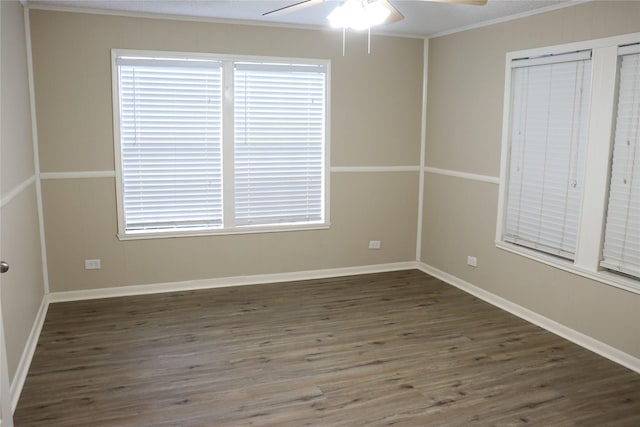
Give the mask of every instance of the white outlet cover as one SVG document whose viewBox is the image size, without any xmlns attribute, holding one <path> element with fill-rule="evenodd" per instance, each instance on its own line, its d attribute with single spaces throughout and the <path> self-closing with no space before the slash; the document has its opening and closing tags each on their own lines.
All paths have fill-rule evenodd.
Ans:
<svg viewBox="0 0 640 427">
<path fill-rule="evenodd" d="M 369 249 L 380 249 L 381 247 L 381 241 L 375 240 L 371 240 L 369 243 Z"/>
<path fill-rule="evenodd" d="M 99 259 L 86 259 L 85 262 L 85 269 L 87 270 L 100 269 L 101 267 L 101 260 Z"/>
</svg>

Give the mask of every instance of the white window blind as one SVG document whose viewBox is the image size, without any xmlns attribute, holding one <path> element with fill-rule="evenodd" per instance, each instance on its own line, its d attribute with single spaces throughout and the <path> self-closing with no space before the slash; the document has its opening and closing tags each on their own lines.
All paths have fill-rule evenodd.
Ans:
<svg viewBox="0 0 640 427">
<path fill-rule="evenodd" d="M 247 232 L 281 228 L 298 229 L 325 227 L 327 220 L 327 89 L 329 62 L 320 60 L 302 61 L 248 57 L 218 57 L 206 54 L 113 50 L 114 111 L 116 131 L 119 237 L 138 238 L 146 234 L 168 235 L 223 233 L 241 228 Z"/>
<path fill-rule="evenodd" d="M 590 52 L 580 52 L 567 55 L 557 55 L 544 59 L 517 61 L 512 64 L 512 93 L 509 167 L 508 172 L 506 213 L 503 231 L 503 240 L 569 259 L 574 259 L 582 196 L 585 161 L 590 90 L 591 65 Z"/>
<path fill-rule="evenodd" d="M 126 231 L 222 226 L 221 166 L 221 130 L 222 100 L 221 65 L 220 61 L 120 57 L 116 61 L 119 75 L 120 113 L 121 185 Z"/>
<path fill-rule="evenodd" d="M 640 53 L 622 55 L 620 58 L 618 99 L 611 170 L 609 197 L 606 221 L 602 266 L 609 269 L 635 276 L 640 278 Z"/>
<path fill-rule="evenodd" d="M 297 65 L 250 63 L 235 63 L 234 123 L 235 224 L 239 226 L 323 221 L 323 204 L 325 117 L 326 67 L 322 65 Z"/>
</svg>

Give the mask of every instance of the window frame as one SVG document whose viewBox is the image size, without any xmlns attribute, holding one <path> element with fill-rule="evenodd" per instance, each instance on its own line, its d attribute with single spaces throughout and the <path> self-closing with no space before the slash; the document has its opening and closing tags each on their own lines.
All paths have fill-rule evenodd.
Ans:
<svg viewBox="0 0 640 427">
<path fill-rule="evenodd" d="M 504 231 L 504 240 L 522 246 L 568 259 L 573 259 L 579 219 L 573 214 L 580 210 L 586 157 L 589 98 L 591 81 L 591 50 L 587 50 L 551 56 L 512 61 L 511 73 L 512 81 L 512 113 L 509 151 L 510 155 L 509 173 L 507 179 Z M 547 154 L 556 153 L 558 148 L 548 141 L 557 141 L 567 152 L 563 162 L 555 163 L 558 159 Z M 561 183 L 549 179 L 556 174 L 567 175 L 567 180 Z M 538 122 L 538 112 L 544 112 L 547 119 L 546 126 Z M 558 97 L 558 91 L 573 90 L 572 96 Z M 541 179 L 539 192 L 531 188 L 537 178 Z M 542 87 L 535 91 L 531 88 L 548 83 L 548 93 Z M 569 182 L 569 175 L 576 178 L 574 187 Z M 570 113 L 570 118 L 562 114 L 562 109 Z M 553 232 L 558 226 L 563 232 Z M 564 121 L 558 121 L 558 112 Z M 567 127 L 558 127 L 563 123 L 567 123 Z M 537 136 L 539 130 L 545 137 Z M 527 130 L 533 130 L 533 135 L 528 134 Z M 511 197 L 517 200 L 515 207 Z M 568 72 L 575 67 L 575 73 Z M 539 125 L 532 128 L 532 122 Z M 564 220 L 556 222 L 560 217 Z M 570 105 L 563 103 L 569 101 Z"/>
<path fill-rule="evenodd" d="M 604 234 L 611 168 L 611 159 L 614 139 L 618 78 L 618 51 L 619 47 L 640 42 L 640 32 L 623 35 L 566 44 L 510 52 L 506 53 L 502 132 L 501 139 L 501 159 L 495 244 L 497 248 L 540 262 L 547 265 L 634 293 L 640 294 L 640 280 L 615 273 L 600 267 L 604 238 Z M 591 97 L 588 124 L 586 171 L 578 229 L 578 235 L 574 262 L 508 242 L 503 239 L 506 216 L 507 181 L 510 162 L 511 111 L 512 107 L 511 80 L 512 60 L 517 59 L 561 54 L 583 50 L 592 50 L 592 62 Z"/>
<path fill-rule="evenodd" d="M 330 228 L 330 151 L 331 65 L 331 61 L 326 59 L 217 54 L 211 53 L 180 52 L 130 49 L 111 49 L 111 57 L 114 157 L 115 167 L 117 224 L 117 239 L 122 240 L 130 240 L 239 234 L 282 232 L 326 229 Z M 120 84 L 117 60 L 121 56 L 178 59 L 204 59 L 222 62 L 222 174 L 223 226 L 218 228 L 204 227 L 178 230 L 174 229 L 166 230 L 159 229 L 151 230 L 126 230 L 123 190 L 122 148 L 120 122 Z M 309 65 L 321 65 L 325 67 L 324 128 L 322 180 L 321 198 L 322 202 L 322 220 L 317 222 L 296 223 L 236 226 L 233 217 L 229 222 L 228 211 L 225 207 L 234 200 L 234 179 L 233 168 L 225 167 L 230 161 L 233 166 L 234 136 L 234 66 L 235 62 L 256 62 Z"/>
</svg>

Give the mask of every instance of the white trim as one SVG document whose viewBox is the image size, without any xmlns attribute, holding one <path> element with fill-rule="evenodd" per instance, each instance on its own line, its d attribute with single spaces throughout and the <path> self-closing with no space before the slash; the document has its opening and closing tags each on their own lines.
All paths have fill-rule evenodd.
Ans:
<svg viewBox="0 0 640 427">
<path fill-rule="evenodd" d="M 112 103 L 112 113 L 113 135 L 114 141 L 113 145 L 114 153 L 114 172 L 116 195 L 116 204 L 117 228 L 118 236 L 125 235 L 125 222 L 123 201 L 122 170 L 121 130 L 120 117 L 120 87 L 119 68 L 117 64 L 118 49 L 111 49 Z"/>
<path fill-rule="evenodd" d="M 505 202 L 507 194 L 507 175 L 509 164 L 510 147 L 508 142 L 511 129 L 511 123 L 510 119 L 511 109 L 511 80 L 512 74 L 510 53 L 506 53 L 505 80 L 503 96 L 503 112 L 501 142 L 500 173 L 498 183 L 499 187 L 496 229 L 496 234 L 495 241 L 502 240 L 502 230 L 504 226 Z"/>
<path fill-rule="evenodd" d="M 620 56 L 632 54 L 636 54 L 640 53 L 640 43 L 635 43 L 629 45 L 623 46 L 619 46 L 617 54 Z"/>
<path fill-rule="evenodd" d="M 326 63 L 325 86 L 325 106 L 324 117 L 325 121 L 323 129 L 325 142 L 323 146 L 324 166 L 322 172 L 322 181 L 324 184 L 322 190 L 322 205 L 324 206 L 323 217 L 324 224 L 331 224 L 331 148 L 332 141 L 331 138 L 332 121 L 331 123 L 332 81 L 332 64 L 330 60 Z"/>
<path fill-rule="evenodd" d="M 10 387 L 10 392 L 12 412 L 16 409 L 44 324 L 49 305 L 52 303 L 151 294 L 247 285 L 252 285 L 326 278 L 417 269 L 417 262 L 400 262 L 394 263 L 294 272 L 231 277 L 144 285 L 138 285 L 77 291 L 54 292 L 44 295 L 15 374 Z"/>
<path fill-rule="evenodd" d="M 21 183 L 13 189 L 3 196 L 0 202 L 0 207 L 4 207 L 24 191 L 32 184 L 36 181 L 36 177 L 37 176 L 33 175 Z"/>
<path fill-rule="evenodd" d="M 399 262 L 393 263 L 339 268 L 268 274 L 262 274 L 246 276 L 236 276 L 166 283 L 128 286 L 74 291 L 53 292 L 47 296 L 50 303 L 126 296 L 151 294 L 181 291 L 251 285 L 308 280 L 376 273 L 406 270 L 417 268 L 417 262 Z"/>
<path fill-rule="evenodd" d="M 342 29 L 334 28 L 328 25 L 324 26 L 261 21 L 224 18 L 204 17 L 157 13 L 129 11 L 97 9 L 54 5 L 53 4 L 30 4 L 26 7 L 30 9 L 57 12 L 78 13 L 134 18 L 154 19 L 163 20 L 172 20 L 188 22 L 196 22 L 231 25 L 240 25 L 313 31 L 330 32 L 334 33 L 342 32 Z M 423 39 L 426 35 L 386 32 L 383 27 L 375 27 L 371 32 L 372 35 L 395 37 L 419 39 Z M 27 2 L 29 0 L 20 0 Z"/>
<path fill-rule="evenodd" d="M 591 93 L 585 164 L 585 172 L 575 254 L 575 265 L 582 269 L 589 269 L 596 273 L 601 260 L 604 241 L 605 214 L 608 203 L 610 168 L 613 150 L 614 115 L 617 108 L 617 104 L 615 95 L 618 77 L 618 47 L 614 45 L 593 49 Z"/>
<path fill-rule="evenodd" d="M 4 425 L 12 427 L 14 426 L 13 415 L 14 411 L 12 405 L 12 401 L 10 389 L 10 381 L 7 356 L 6 343 L 6 335 L 3 324 L 0 324 L 0 352 L 1 356 L 0 365 L 0 388 L 1 398 L 0 407 L 2 414 L 2 420 L 4 421 Z"/>
<path fill-rule="evenodd" d="M 325 73 L 329 73 L 331 60 L 322 58 L 298 57 L 259 55 L 225 54 L 213 52 L 166 51 L 160 50 L 126 49 L 111 49 L 112 55 L 112 67 L 118 67 L 117 58 L 122 56 L 131 57 L 174 59 L 191 60 L 196 59 L 213 61 L 222 63 L 226 61 L 235 63 L 244 62 L 271 63 L 278 63 L 304 65 L 325 66 Z"/>
<path fill-rule="evenodd" d="M 49 293 L 49 288 L 48 265 L 47 259 L 43 209 L 39 151 L 37 123 L 33 63 L 30 26 L 30 20 L 28 8 L 24 8 L 23 14 L 24 18 L 25 28 L 28 79 L 32 132 L 32 139 L 34 162 L 34 169 L 36 177 L 36 199 L 39 229 L 40 248 L 43 280 L 43 286 L 45 294 Z"/>
<path fill-rule="evenodd" d="M 429 40 L 424 38 L 423 45 L 423 80 L 421 121 L 420 152 L 419 184 L 418 189 L 418 208 L 416 234 L 416 253 L 415 257 L 418 262 L 421 260 L 422 246 L 423 215 L 424 193 L 425 158 L 426 148 L 426 123 L 427 105 L 428 83 L 429 44 Z"/>
<path fill-rule="evenodd" d="M 509 64 L 515 59 L 526 57 L 531 57 L 560 54 L 568 52 L 587 50 L 592 50 L 609 47 L 614 45 L 619 46 L 636 43 L 640 40 L 640 32 L 631 33 L 601 38 L 541 47 L 516 51 L 507 52 L 506 57 Z"/>
<path fill-rule="evenodd" d="M 576 265 L 569 260 L 563 259 L 521 246 L 507 242 L 496 240 L 495 244 L 497 248 L 507 251 L 564 271 L 571 273 L 611 286 L 636 294 L 640 294 L 640 285 L 638 280 L 631 279 L 621 275 L 603 270 L 596 271 Z"/>
<path fill-rule="evenodd" d="M 284 28 L 303 30 L 336 30 L 329 27 L 325 27 L 306 25 L 256 21 L 250 20 L 230 19 L 169 14 L 118 10 L 96 9 L 92 8 L 68 6 L 61 6 L 53 4 L 35 4 L 29 3 L 29 9 L 57 12 L 112 16 L 118 17 L 182 21 L 189 22 L 197 22 L 219 24 L 241 25 L 271 27 Z"/>
<path fill-rule="evenodd" d="M 640 359 L 584 334 L 501 297 L 485 290 L 450 274 L 424 263 L 419 263 L 418 268 L 425 273 L 437 278 L 466 292 L 484 301 L 572 342 L 584 348 L 636 372 L 640 374 Z"/>
<path fill-rule="evenodd" d="M 500 184 L 500 178 L 498 177 L 477 174 L 458 171 L 425 166 L 424 171 L 428 173 L 443 175 L 466 179 L 470 180 L 496 184 Z"/>
<path fill-rule="evenodd" d="M 444 31 L 430 35 L 429 38 L 435 38 L 484 27 L 528 17 L 557 10 L 575 6 L 593 1 L 594 0 L 570 0 L 570 1 L 546 7 L 536 9 L 516 14 L 494 19 L 481 22 L 449 30 Z"/>
<path fill-rule="evenodd" d="M 330 218 L 330 201 L 329 159 L 330 111 L 330 85 L 331 61 L 327 59 L 224 54 L 121 49 L 111 49 L 113 113 L 117 219 L 119 240 L 146 238 L 193 236 L 261 232 L 304 230 L 329 227 Z M 122 159 L 122 147 L 120 123 L 121 116 L 120 75 L 119 70 L 122 57 L 149 59 L 174 60 L 205 60 L 219 62 L 222 73 L 222 100 L 221 107 L 222 121 L 221 150 L 222 184 L 221 193 L 223 210 L 222 215 L 222 227 L 180 228 L 170 230 L 148 229 L 127 231 L 124 205 Z M 234 94 L 236 65 L 248 61 L 266 64 L 293 64 L 301 67 L 308 65 L 310 70 L 323 70 L 324 84 L 323 138 L 322 142 L 323 162 L 321 195 L 322 205 L 321 221 L 293 223 L 271 224 L 256 226 L 237 226 L 235 218 L 235 201 L 234 120 L 235 99 Z"/>
<path fill-rule="evenodd" d="M 412 166 L 408 165 L 406 166 L 333 166 L 329 169 L 331 173 L 338 173 L 377 172 L 420 172 L 420 166 Z"/>
<path fill-rule="evenodd" d="M 591 59 L 592 51 L 590 48 L 585 50 L 559 53 L 558 54 L 538 56 L 522 58 L 513 58 L 511 61 L 511 68 L 513 69 L 543 65 L 557 64 L 561 63 L 570 62 L 583 61 Z"/>
<path fill-rule="evenodd" d="M 80 171 L 76 172 L 46 172 L 40 173 L 40 178 L 43 180 L 72 179 L 99 178 L 115 178 L 116 174 L 115 171 Z"/>
<path fill-rule="evenodd" d="M 10 388 L 11 404 L 12 412 L 14 412 L 17 406 L 32 360 L 36 350 L 38 341 L 44 324 L 49 304 L 48 296 L 44 295 L 33 323 L 32 328 L 28 337 L 12 382 Z"/>
<path fill-rule="evenodd" d="M 122 241 L 131 240 L 156 239 L 163 238 L 197 237 L 223 235 L 246 234 L 287 232 L 296 231 L 302 231 L 325 230 L 330 228 L 331 223 L 316 223 L 318 224 L 283 225 L 263 226 L 265 225 L 253 226 L 240 226 L 229 228 L 205 228 L 190 230 L 185 229 L 177 231 L 149 230 L 130 231 L 124 234 L 119 232 L 117 238 Z"/>
<path fill-rule="evenodd" d="M 235 106 L 235 69 L 233 62 L 223 61 L 222 66 L 222 93 L 223 99 L 221 108 L 222 116 L 222 136 L 220 141 L 222 153 L 221 163 L 222 171 L 222 185 L 221 189 L 222 205 L 222 223 L 226 228 L 231 228 L 235 227 L 235 108 L 229 108 L 229 106 Z M 124 213 L 123 219 L 119 227 L 120 234 L 126 233 L 125 226 Z M 117 180 L 121 181 L 121 176 L 119 172 Z M 123 198 L 119 198 L 124 208 Z M 125 212 L 123 207 L 120 211 Z"/>
<path fill-rule="evenodd" d="M 640 373 L 640 359 L 623 352 L 595 339 L 558 323 L 541 315 L 424 263 L 413 261 L 373 265 L 294 272 L 220 278 L 156 284 L 128 286 L 77 291 L 55 292 L 45 295 L 30 334 L 11 388 L 12 403 L 14 410 L 18 400 L 41 332 L 48 308 L 51 303 L 173 292 L 192 290 L 296 281 L 416 269 L 441 280 L 521 318 L 632 370 Z"/>
<path fill-rule="evenodd" d="M 610 158 L 613 143 L 615 99 L 618 47 L 639 42 L 640 33 L 632 33 L 597 39 L 506 53 L 502 141 L 501 142 L 501 169 L 495 241 L 497 247 L 542 263 L 612 286 L 640 295 L 640 280 L 636 280 L 601 269 L 600 264 L 609 176 Z M 519 246 L 505 242 L 503 236 L 510 143 L 511 85 L 511 61 L 516 58 L 578 51 L 592 49 L 593 70 L 589 120 L 589 135 L 585 168 L 586 172 L 576 249 L 575 261 L 571 262 L 562 260 Z"/>
<path fill-rule="evenodd" d="M 11 410 L 10 393 L 9 383 L 10 379 L 8 369 L 6 342 L 6 336 L 2 319 L 2 310 L 0 306 L 0 413 L 0 421 L 4 420 L 3 425 L 11 427 L 14 427 L 13 416 L 13 411 Z M 2 13 L 2 5 L 0 5 L 0 26 L 2 21 L 1 17 Z M 0 156 L 1 158 L 2 146 L 0 142 Z M 2 209 L 0 209 L 0 218 L 1 216 Z M 0 123 L 2 116 L 0 112 Z M 3 80 L 0 76 L 0 82 Z M 1 28 L 0 29 L 0 34 L 2 33 Z M 0 46 L 0 51 L 3 49 Z M 0 194 L 1 199 L 2 194 Z"/>
<path fill-rule="evenodd" d="M 328 169 L 330 173 L 383 172 L 420 172 L 420 166 L 405 165 L 407 166 L 332 166 Z M 40 178 L 43 180 L 70 179 L 104 178 L 116 178 L 116 171 L 79 171 L 77 172 L 44 172 L 40 173 Z"/>
<path fill-rule="evenodd" d="M 32 4 L 25 0 L 20 0 L 28 9 L 58 12 L 79 13 L 122 17 L 173 20 L 191 22 L 199 22 L 220 24 L 242 25 L 302 30 L 338 32 L 343 30 L 333 28 L 329 26 L 322 26 L 258 21 L 207 17 L 201 17 L 181 15 L 144 12 L 110 10 L 63 6 L 48 4 Z M 385 31 L 383 26 L 374 28 L 371 34 L 383 36 L 422 39 L 439 37 L 519 19 L 590 2 L 594 0 L 571 0 L 567 2 L 490 20 L 432 34 L 421 34 L 397 33 Z"/>
</svg>

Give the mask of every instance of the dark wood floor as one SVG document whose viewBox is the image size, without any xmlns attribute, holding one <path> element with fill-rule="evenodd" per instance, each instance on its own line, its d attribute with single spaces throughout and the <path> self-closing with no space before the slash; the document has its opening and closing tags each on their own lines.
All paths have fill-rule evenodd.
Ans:
<svg viewBox="0 0 640 427">
<path fill-rule="evenodd" d="M 16 426 L 224 426 L 229 425 L 318 426 L 463 426 L 470 425 L 523 426 L 640 426 L 640 375 L 624 368 L 415 270 L 353 277 L 53 304 L 50 309 L 15 416 Z"/>
</svg>

